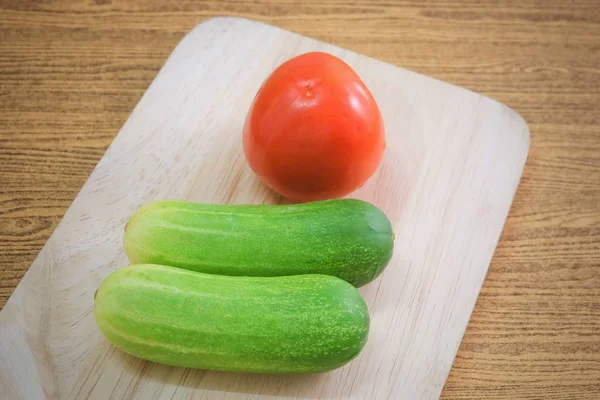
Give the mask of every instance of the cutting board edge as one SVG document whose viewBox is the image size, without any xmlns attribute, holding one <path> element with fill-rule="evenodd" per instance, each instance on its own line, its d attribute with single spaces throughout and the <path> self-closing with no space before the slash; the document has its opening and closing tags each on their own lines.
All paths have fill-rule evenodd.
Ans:
<svg viewBox="0 0 600 400">
<path fill-rule="evenodd" d="M 513 117 L 518 119 L 525 127 L 527 139 L 527 148 L 529 151 L 530 143 L 530 130 L 527 122 L 523 116 L 514 108 L 494 98 L 471 89 L 460 86 L 395 64 L 390 63 L 356 51 L 306 35 L 293 31 L 288 30 L 266 22 L 245 17 L 231 16 L 224 15 L 211 17 L 197 24 L 183 36 L 174 48 L 173 52 L 185 39 L 196 31 L 213 23 L 218 23 L 222 21 L 228 21 L 246 24 L 260 25 L 301 38 L 310 40 L 326 46 L 330 46 L 342 51 L 354 53 L 373 62 L 383 64 L 390 68 L 409 73 L 453 88 L 469 94 L 477 96 L 490 102 L 494 103 L 513 115 Z M 163 66 L 166 64 L 171 55 L 168 56 Z M 157 75 L 153 81 L 159 76 Z"/>
</svg>

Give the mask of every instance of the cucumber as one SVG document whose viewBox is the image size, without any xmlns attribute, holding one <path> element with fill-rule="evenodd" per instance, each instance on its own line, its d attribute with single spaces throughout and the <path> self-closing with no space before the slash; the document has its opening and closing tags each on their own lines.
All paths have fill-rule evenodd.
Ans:
<svg viewBox="0 0 600 400">
<path fill-rule="evenodd" d="M 303 274 L 323 274 L 336 276 L 358 287 L 375 279 L 383 270 L 391 258 L 394 242 L 394 236 L 390 222 L 384 213 L 372 204 L 360 200 L 342 199 L 290 205 L 234 205 L 204 204 L 181 201 L 160 201 L 147 204 L 136 211 L 125 226 L 124 249 L 132 264 L 144 263 L 166 265 L 207 273 L 236 276 L 281 276 Z"/>
<path fill-rule="evenodd" d="M 236 277 L 205 274 L 172 267 L 153 265 L 134 265 L 113 272 L 101 284 L 95 295 L 94 312 L 95 320 L 103 335 L 120 350 L 140 358 L 167 365 L 224 371 L 284 374 L 322 372 L 338 368 L 356 357 L 365 345 L 369 328 L 369 317 L 366 305 L 356 288 L 339 278 L 323 275 L 305 275 L 278 277 Z"/>
</svg>

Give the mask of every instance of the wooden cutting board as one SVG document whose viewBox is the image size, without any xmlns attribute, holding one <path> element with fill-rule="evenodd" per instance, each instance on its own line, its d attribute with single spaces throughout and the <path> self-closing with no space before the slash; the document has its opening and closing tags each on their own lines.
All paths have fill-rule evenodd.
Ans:
<svg viewBox="0 0 600 400">
<path fill-rule="evenodd" d="M 528 128 L 522 118 L 508 107 L 478 94 L 357 54 L 260 23 L 234 18 L 217 18 L 199 25 L 178 45 L 121 130 L 0 314 L 0 399 L 160 398 L 237 399 L 279 398 L 336 399 L 433 399 L 439 397 L 471 314 L 520 179 L 529 146 Z M 112 271 L 128 264 L 122 248 L 123 226 L 138 206 L 157 199 L 180 199 L 220 203 L 276 203 L 280 199 L 261 184 L 248 167 L 241 148 L 241 131 L 245 115 L 259 86 L 275 67 L 293 56 L 312 50 L 326 51 L 341 57 L 359 73 L 378 101 L 384 117 L 388 147 L 379 171 L 365 186 L 350 196 L 372 202 L 388 213 L 397 234 L 395 254 L 384 275 L 361 290 L 370 309 L 372 321 L 368 343 L 358 359 L 331 373 L 306 376 L 278 376 L 224 373 L 170 367 L 145 362 L 118 351 L 104 340 L 92 319 L 93 295 L 101 280 Z"/>
</svg>

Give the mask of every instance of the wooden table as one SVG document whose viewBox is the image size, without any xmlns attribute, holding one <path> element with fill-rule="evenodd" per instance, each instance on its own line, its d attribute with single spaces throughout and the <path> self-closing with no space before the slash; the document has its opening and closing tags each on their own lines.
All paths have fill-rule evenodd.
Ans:
<svg viewBox="0 0 600 400">
<path fill-rule="evenodd" d="M 524 175 L 492 264 L 442 397 L 450 399 L 508 398 L 513 399 L 596 399 L 600 397 L 600 7 L 598 0 L 566 2 L 560 0 L 507 2 L 441 1 L 426 3 L 414 0 L 373 2 L 265 0 L 257 4 L 248 0 L 234 2 L 175 0 L 158 2 L 94 0 L 40 2 L 15 0 L 0 0 L 0 307 L 2 307 L 176 43 L 197 23 L 216 15 L 232 15 L 257 19 L 481 92 L 513 107 L 528 121 L 531 132 L 531 149 Z"/>
</svg>

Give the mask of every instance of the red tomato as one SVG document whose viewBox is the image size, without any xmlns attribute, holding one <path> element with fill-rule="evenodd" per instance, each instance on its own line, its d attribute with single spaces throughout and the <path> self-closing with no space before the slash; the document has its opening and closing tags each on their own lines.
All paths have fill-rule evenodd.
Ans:
<svg viewBox="0 0 600 400">
<path fill-rule="evenodd" d="M 380 112 L 375 100 L 365 85 L 351 67 L 338 58 L 326 53 L 312 52 L 292 58 L 277 68 L 264 83 L 257 93 L 246 118 L 243 134 L 243 144 L 246 157 L 252 169 L 268 186 L 290 200 L 303 202 L 342 197 L 359 188 L 375 171 L 380 163 L 385 146 L 384 126 Z"/>
</svg>

